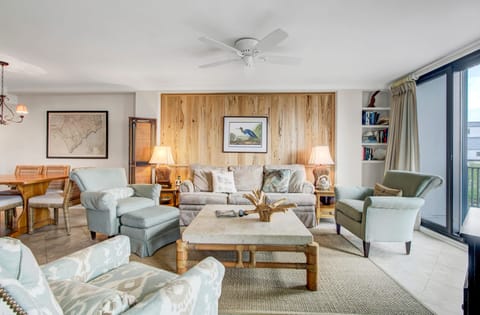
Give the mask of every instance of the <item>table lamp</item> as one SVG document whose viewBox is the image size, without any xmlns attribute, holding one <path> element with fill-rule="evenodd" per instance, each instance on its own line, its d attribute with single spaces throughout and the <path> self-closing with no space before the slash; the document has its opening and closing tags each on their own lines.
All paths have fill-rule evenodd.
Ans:
<svg viewBox="0 0 480 315">
<path fill-rule="evenodd" d="M 171 188 L 171 184 L 170 179 L 171 169 L 167 166 L 175 164 L 171 151 L 171 147 L 167 146 L 155 146 L 152 156 L 149 162 L 151 164 L 157 164 L 155 169 L 155 173 L 156 183 L 161 184 L 165 188 Z"/>
<path fill-rule="evenodd" d="M 329 175 L 330 172 L 328 168 L 321 166 L 328 165 L 334 165 L 334 162 L 331 157 L 328 146 L 316 146 L 312 148 L 312 149 L 309 161 L 309 164 L 314 165 L 319 165 L 313 170 L 314 178 L 314 184 L 316 189 L 323 190 L 329 190 L 330 186 L 330 182 Z"/>
</svg>

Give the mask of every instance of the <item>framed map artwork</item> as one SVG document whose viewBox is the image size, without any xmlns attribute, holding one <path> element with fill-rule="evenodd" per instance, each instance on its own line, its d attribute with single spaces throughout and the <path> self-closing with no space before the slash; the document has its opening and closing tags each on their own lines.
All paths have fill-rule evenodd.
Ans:
<svg viewBox="0 0 480 315">
<path fill-rule="evenodd" d="M 108 111 L 47 111 L 47 158 L 79 158 L 102 159 L 108 158 Z"/>
</svg>

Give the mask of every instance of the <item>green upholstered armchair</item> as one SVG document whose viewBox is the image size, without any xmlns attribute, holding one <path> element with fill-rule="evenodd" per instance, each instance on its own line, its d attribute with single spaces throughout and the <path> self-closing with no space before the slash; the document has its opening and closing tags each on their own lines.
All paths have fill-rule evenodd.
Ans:
<svg viewBox="0 0 480 315">
<path fill-rule="evenodd" d="M 370 243 L 375 241 L 384 242 L 405 242 L 407 255 L 410 253 L 411 243 L 416 217 L 424 202 L 424 197 L 431 189 L 441 186 L 443 179 L 438 176 L 405 171 L 395 171 L 386 171 L 382 185 L 393 189 L 402 190 L 402 196 L 374 196 L 374 188 L 360 187 L 347 187 L 335 186 L 335 193 L 336 203 L 335 215 L 337 234 L 340 234 L 341 225 L 363 240 L 364 256 L 368 258 Z"/>
<path fill-rule="evenodd" d="M 80 197 L 81 203 L 86 209 L 88 227 L 91 233 L 92 240 L 96 238 L 96 232 L 102 233 L 111 236 L 119 234 L 120 218 L 123 214 L 159 204 L 159 198 L 161 190 L 161 186 L 157 184 L 127 184 L 127 178 L 124 168 L 79 168 L 73 170 L 70 174 L 70 179 L 76 182 L 81 192 Z"/>
</svg>

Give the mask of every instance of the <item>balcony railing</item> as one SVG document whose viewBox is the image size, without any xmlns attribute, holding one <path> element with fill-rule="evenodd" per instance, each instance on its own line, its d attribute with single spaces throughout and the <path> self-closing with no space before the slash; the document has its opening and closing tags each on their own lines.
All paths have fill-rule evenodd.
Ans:
<svg viewBox="0 0 480 315">
<path fill-rule="evenodd" d="M 468 205 L 467 209 L 471 207 L 479 207 L 480 205 L 480 164 L 478 161 L 474 162 L 469 161 L 467 170 L 468 176 Z"/>
</svg>

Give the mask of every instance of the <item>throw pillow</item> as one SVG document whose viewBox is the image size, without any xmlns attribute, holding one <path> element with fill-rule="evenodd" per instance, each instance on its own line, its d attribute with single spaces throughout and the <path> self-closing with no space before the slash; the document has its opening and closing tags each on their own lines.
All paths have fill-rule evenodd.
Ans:
<svg viewBox="0 0 480 315">
<path fill-rule="evenodd" d="M 64 314 L 106 314 L 113 315 L 122 313 L 135 303 L 136 299 L 133 295 L 117 290 L 99 287 L 78 281 L 72 280 L 55 280 L 49 282 L 52 290 L 58 302 L 61 306 Z"/>
<path fill-rule="evenodd" d="M 109 193 L 113 195 L 115 200 L 127 198 L 133 196 L 135 193 L 134 189 L 130 187 L 117 187 L 119 188 L 114 188 L 102 190 L 102 192 L 107 193 Z"/>
<path fill-rule="evenodd" d="M 232 171 L 213 171 L 211 172 L 212 176 L 213 192 L 222 192 L 226 193 L 235 192 L 237 191 L 235 187 L 234 174 Z"/>
<path fill-rule="evenodd" d="M 265 170 L 264 177 L 264 181 L 262 191 L 266 192 L 281 193 L 287 193 L 288 191 L 291 173 L 291 170 L 287 169 L 277 169 L 273 170 Z"/>
<path fill-rule="evenodd" d="M 374 187 L 374 196 L 397 196 L 401 197 L 403 195 L 403 191 L 399 189 L 390 188 L 378 183 L 376 183 Z"/>
<path fill-rule="evenodd" d="M 247 191 L 249 192 L 255 189 L 259 189 L 262 187 L 263 179 L 263 165 L 240 165 L 238 166 L 229 166 L 229 171 L 233 171 L 234 173 L 235 186 L 238 191 Z"/>
</svg>

